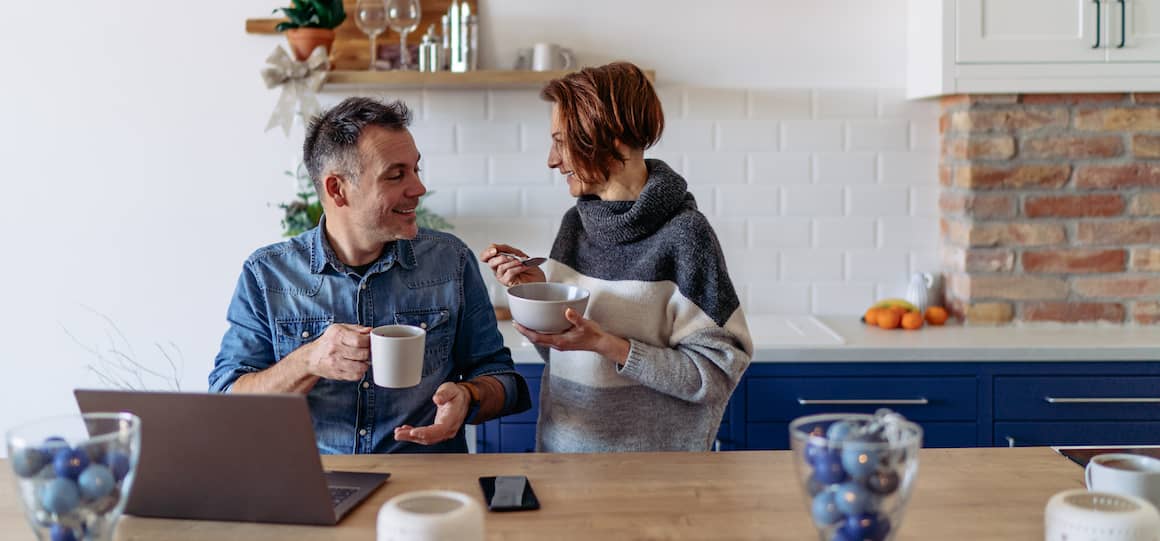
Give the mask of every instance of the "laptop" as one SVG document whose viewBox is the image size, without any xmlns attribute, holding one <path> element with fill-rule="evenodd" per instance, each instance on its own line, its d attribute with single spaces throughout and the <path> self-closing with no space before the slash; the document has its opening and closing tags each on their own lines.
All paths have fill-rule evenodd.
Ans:
<svg viewBox="0 0 1160 541">
<path fill-rule="evenodd" d="M 135 479 L 125 512 L 136 516 L 209 520 L 334 525 L 387 480 L 389 473 L 323 472 L 306 398 L 300 395 L 217 394 L 91 390 L 77 389 L 74 394 L 81 412 L 132 412 L 142 420 L 141 449 Z"/>
</svg>

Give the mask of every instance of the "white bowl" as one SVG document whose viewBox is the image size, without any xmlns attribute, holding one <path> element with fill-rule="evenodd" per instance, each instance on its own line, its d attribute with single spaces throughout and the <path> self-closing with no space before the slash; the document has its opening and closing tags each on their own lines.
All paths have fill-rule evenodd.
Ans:
<svg viewBox="0 0 1160 541">
<path fill-rule="evenodd" d="M 540 333 L 551 334 L 562 332 L 573 325 L 565 318 L 566 308 L 572 308 L 582 315 L 585 311 L 589 297 L 589 291 L 576 285 L 550 282 L 535 282 L 513 286 L 507 289 L 507 295 L 512 317 L 516 322 L 523 326 Z"/>
</svg>

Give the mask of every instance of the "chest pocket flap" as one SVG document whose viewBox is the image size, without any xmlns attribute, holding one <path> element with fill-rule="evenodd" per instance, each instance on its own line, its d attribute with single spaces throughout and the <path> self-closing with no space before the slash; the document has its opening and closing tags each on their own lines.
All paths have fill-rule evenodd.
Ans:
<svg viewBox="0 0 1160 541">
<path fill-rule="evenodd" d="M 426 309 L 399 311 L 395 313 L 395 324 L 416 326 L 426 330 L 425 347 L 425 354 L 423 374 L 425 376 L 440 370 L 450 359 L 450 351 L 454 336 L 453 325 L 449 324 L 450 316 L 449 310 L 445 308 L 430 308 Z"/>
<path fill-rule="evenodd" d="M 332 317 L 314 317 L 312 318 L 288 318 L 275 320 L 276 335 L 274 341 L 278 359 L 283 358 L 300 347 L 316 339 L 323 334 L 328 327 L 334 322 Z"/>
</svg>

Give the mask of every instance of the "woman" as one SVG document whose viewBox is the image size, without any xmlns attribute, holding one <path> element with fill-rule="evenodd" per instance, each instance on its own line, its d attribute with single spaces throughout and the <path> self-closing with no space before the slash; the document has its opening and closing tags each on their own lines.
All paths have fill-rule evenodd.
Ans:
<svg viewBox="0 0 1160 541">
<path fill-rule="evenodd" d="M 664 125 L 661 103 L 641 69 L 625 62 L 583 70 L 549 82 L 540 96 L 553 104 L 549 166 L 564 175 L 576 205 L 565 214 L 550 254 L 551 281 L 576 284 L 591 291 L 586 317 L 569 309 L 565 315 L 574 326 L 561 334 L 547 335 L 516 326 L 545 356 L 537 439 L 538 450 L 553 452 L 708 450 L 713 443 L 726 403 L 750 360 L 753 345 L 715 233 L 698 209 L 684 179 L 662 161 L 644 158 L 644 150 L 658 142 Z M 504 286 L 548 279 L 539 268 L 525 266 L 504 252 L 527 257 L 520 249 L 495 243 L 480 255 Z"/>
</svg>

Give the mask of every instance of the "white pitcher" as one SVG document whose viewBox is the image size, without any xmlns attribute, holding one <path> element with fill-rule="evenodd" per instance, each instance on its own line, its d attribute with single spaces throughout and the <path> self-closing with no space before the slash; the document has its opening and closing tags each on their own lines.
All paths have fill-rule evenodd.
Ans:
<svg viewBox="0 0 1160 541">
<path fill-rule="evenodd" d="M 912 274 L 908 283 L 906 294 L 906 300 L 917 306 L 920 311 L 925 313 L 927 307 L 932 306 L 942 306 L 941 289 L 941 276 L 937 274 L 922 272 Z"/>
</svg>

